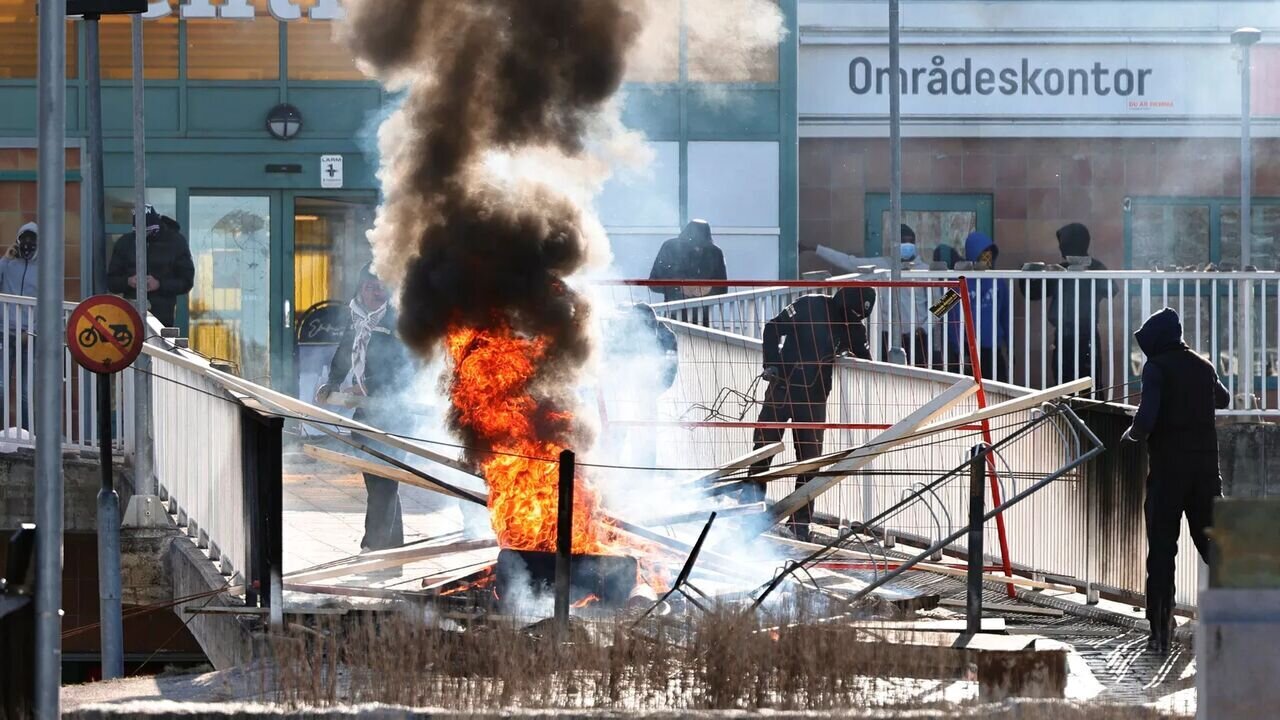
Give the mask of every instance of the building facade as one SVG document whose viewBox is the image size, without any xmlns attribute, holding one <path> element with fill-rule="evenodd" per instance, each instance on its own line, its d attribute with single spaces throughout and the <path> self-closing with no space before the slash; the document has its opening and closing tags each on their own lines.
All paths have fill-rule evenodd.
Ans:
<svg viewBox="0 0 1280 720">
<path fill-rule="evenodd" d="M 902 5 L 902 55 L 904 208 L 925 255 L 942 242 L 959 248 L 968 232 L 978 229 L 992 235 L 1001 249 L 1000 268 L 1019 268 L 1024 262 L 1059 260 L 1054 231 L 1068 222 L 1084 222 L 1093 234 L 1092 254 L 1114 269 L 1239 264 L 1240 123 L 1241 85 L 1238 49 L 1229 42 L 1230 32 L 1245 25 L 1263 29 L 1263 43 L 1254 48 L 1254 263 L 1261 269 L 1280 270 L 1280 44 L 1279 6 L 1269 2 L 1092 2 L 1088 0 L 910 0 Z M 800 242 L 806 248 L 824 245 L 857 255 L 879 254 L 885 233 L 889 191 L 887 15 L 884 2 L 802 0 L 800 7 Z M 820 260 L 802 252 L 801 269 L 817 269 Z"/>
<path fill-rule="evenodd" d="M 179 321 L 197 351 L 233 364 L 244 376 L 299 392 L 306 345 L 318 338 L 300 336 L 309 312 L 349 300 L 357 272 L 370 256 L 364 232 L 372 226 L 377 200 L 375 130 L 394 98 L 365 78 L 333 35 L 342 10 L 338 0 L 154 0 L 145 27 L 147 201 L 180 223 L 191 244 L 196 266 L 196 288 L 179 305 Z M 613 244 L 616 275 L 645 278 L 659 245 L 694 217 L 711 221 L 733 277 L 774 278 L 796 274 L 796 0 L 780 0 L 789 31 L 778 45 L 729 70 L 712 61 L 716 48 L 700 41 L 696 24 L 684 22 L 697 4 L 692 0 L 650 0 L 660 11 L 644 46 L 659 49 L 627 83 L 621 100 L 624 123 L 645 133 L 655 160 L 646 171 L 620 174 L 605 187 L 598 207 Z M 31 0 L 0 0 L 0 247 L 7 246 L 23 223 L 35 219 L 36 18 Z M 131 60 L 129 20 L 109 17 L 101 22 L 107 230 L 111 240 L 130 230 L 133 190 Z M 94 254 L 80 242 L 89 235 L 81 210 L 87 121 L 83 22 L 68 21 L 68 238 L 67 298 L 75 299 L 90 291 Z"/>
</svg>

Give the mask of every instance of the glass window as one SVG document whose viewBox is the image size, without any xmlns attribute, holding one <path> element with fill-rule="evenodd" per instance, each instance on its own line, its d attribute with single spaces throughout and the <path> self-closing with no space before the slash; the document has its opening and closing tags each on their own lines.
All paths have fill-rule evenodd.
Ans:
<svg viewBox="0 0 1280 720">
<path fill-rule="evenodd" d="M 133 188 L 106 188 L 105 192 L 106 224 L 111 225 L 132 225 L 135 199 Z M 173 188 L 147 188 L 146 193 L 147 203 L 153 205 L 159 214 L 177 219 L 177 191 Z"/>
<path fill-rule="evenodd" d="M 693 82 L 733 83 L 742 82 L 775 83 L 779 80 L 779 50 L 776 36 L 777 26 L 772 18 L 763 18 L 755 14 L 745 14 L 733 3 L 698 3 L 693 0 L 686 0 L 686 13 L 699 13 L 698 22 L 688 24 L 687 40 L 688 48 L 688 79 Z M 745 38 L 751 40 L 759 49 L 743 61 L 737 53 L 724 53 L 723 48 L 727 43 L 738 42 Z"/>
<path fill-rule="evenodd" d="M 1154 267 L 1203 265 L 1211 262 L 1210 208 L 1208 204 L 1181 204 L 1143 203 L 1134 205 L 1132 212 L 1131 265 L 1133 269 L 1150 269 Z"/>
<path fill-rule="evenodd" d="M 286 23 L 288 38 L 288 71 L 290 79 L 305 80 L 326 80 L 359 81 L 367 79 L 356 66 L 353 56 L 335 36 L 339 23 L 323 20 L 313 21 L 308 18 L 308 10 L 317 3 L 313 0 L 298 0 L 294 3 L 302 9 L 302 19 Z"/>
<path fill-rule="evenodd" d="M 176 14 L 164 18 L 145 22 L 143 31 L 144 47 L 144 77 L 149 80 L 173 80 L 179 77 L 179 21 Z M 107 80 L 129 80 L 132 76 L 132 19 L 128 16 L 104 16 L 100 23 L 100 47 L 102 59 L 102 79 Z"/>
<path fill-rule="evenodd" d="M 38 43 L 38 26 L 35 12 L 36 0 L 0 0 L 0 79 L 33 79 L 37 77 L 38 61 L 37 51 Z M 78 39 L 78 22 L 67 22 L 67 78 L 77 77 L 78 65 L 77 43 Z"/>
<path fill-rule="evenodd" d="M 255 19 L 190 19 L 186 21 L 188 78 L 196 80 L 274 80 L 280 78 L 279 55 L 279 24 L 267 10 L 267 0 L 251 0 L 256 10 Z"/>
<path fill-rule="evenodd" d="M 243 378 L 266 384 L 270 379 L 271 316 L 270 305 L 270 199 L 266 197 L 213 197 L 197 196 L 190 199 L 190 245 L 195 267 L 195 283 L 189 299 L 190 345 L 204 355 L 232 363 Z"/>
<path fill-rule="evenodd" d="M 930 261 L 936 248 L 942 245 L 949 245 L 956 249 L 962 249 L 966 238 L 971 233 L 977 231 L 978 215 L 976 211 L 913 211 L 903 209 L 902 222 L 910 227 L 916 234 L 917 257 L 926 262 Z M 883 241 L 882 248 L 887 248 L 888 238 L 892 237 L 889 211 L 881 211 L 881 237 Z"/>
<path fill-rule="evenodd" d="M 1251 248 L 1252 264 L 1262 271 L 1280 270 L 1280 250 L 1277 246 L 1277 239 L 1280 235 L 1280 205 L 1254 205 L 1252 209 L 1253 218 Z M 1234 206 L 1224 206 L 1221 211 L 1220 261 L 1240 267 L 1241 258 L 1240 233 L 1239 223 L 1240 211 L 1238 204 Z"/>
<path fill-rule="evenodd" d="M 643 83 L 673 83 L 679 81 L 680 69 L 680 0 L 648 0 L 647 5 L 650 18 L 628 57 L 627 81 Z"/>
</svg>

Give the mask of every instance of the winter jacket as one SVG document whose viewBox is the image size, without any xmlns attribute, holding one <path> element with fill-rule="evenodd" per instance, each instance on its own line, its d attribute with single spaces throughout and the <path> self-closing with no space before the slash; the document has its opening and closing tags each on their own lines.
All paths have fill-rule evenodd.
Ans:
<svg viewBox="0 0 1280 720">
<path fill-rule="evenodd" d="M 2 257 L 0 261 L 0 294 L 33 297 L 37 296 L 37 258 L 26 259 L 19 257 Z"/>
<path fill-rule="evenodd" d="M 766 324 L 763 334 L 764 368 L 776 368 L 787 384 L 819 390 L 825 396 L 832 388 L 833 364 L 836 356 L 846 351 L 864 360 L 870 360 L 865 321 L 875 306 L 875 291 L 869 288 L 843 288 L 833 297 L 810 295 L 801 297 Z"/>
<path fill-rule="evenodd" d="M 1190 349 L 1183 340 L 1181 321 L 1176 311 L 1166 308 L 1151 316 L 1134 335 L 1147 360 L 1142 375 L 1142 399 L 1130 434 L 1136 439 L 1149 438 L 1149 447 L 1153 457 L 1184 454 L 1217 454 L 1216 409 L 1226 409 L 1230 403 L 1230 394 L 1220 381 L 1213 365 Z"/>
<path fill-rule="evenodd" d="M 1097 305 L 1119 289 L 1111 282 L 1080 283 L 1078 297 L 1076 281 L 1028 280 L 1021 284 L 1024 291 L 1032 301 L 1044 299 L 1050 304 L 1046 310 L 1048 321 L 1056 327 L 1058 323 L 1060 306 L 1062 315 L 1061 333 L 1069 347 L 1076 337 L 1081 344 L 1089 343 L 1089 338 L 1097 334 Z M 1057 230 L 1057 238 L 1063 259 L 1089 256 L 1091 237 L 1087 227 L 1079 223 L 1071 223 Z M 1088 270 L 1092 271 L 1107 270 L 1106 265 L 1092 257 Z"/>
<path fill-rule="evenodd" d="M 714 244 L 709 223 L 695 220 L 689 223 L 679 237 L 667 240 L 660 248 L 651 270 L 650 280 L 727 280 L 727 271 L 722 250 Z M 662 287 L 653 289 L 668 301 L 676 301 L 699 296 L 688 292 L 690 287 Z M 726 294 L 727 286 L 709 287 L 709 295 Z"/>
<path fill-rule="evenodd" d="M 1007 347 L 1010 336 L 1009 314 L 1011 301 L 1010 282 L 1004 279 L 971 278 L 967 280 L 977 341 L 979 348 L 994 348 Z M 965 243 L 965 258 L 970 262 L 977 262 L 984 251 L 991 249 L 998 258 L 999 248 L 991 238 L 981 232 L 974 232 L 967 237 Z M 958 306 L 952 310 L 948 320 L 948 340 L 952 349 L 959 349 L 964 338 L 964 325 L 962 308 Z"/>
<path fill-rule="evenodd" d="M 866 267 L 873 267 L 869 280 L 890 281 L 891 265 L 886 257 L 859 257 L 843 253 L 820 244 L 816 250 L 817 256 L 839 270 L 849 273 L 859 273 Z M 928 311 L 930 304 L 926 290 L 901 288 L 894 294 L 899 308 L 901 326 L 900 331 L 905 334 L 926 326 L 931 318 Z M 888 301 L 877 302 L 878 316 L 877 322 L 886 332 L 891 320 L 890 313 L 892 305 Z M 902 270 L 907 271 L 917 269 L 917 265 L 909 260 L 904 260 Z M 883 301 L 889 294 L 889 288 L 880 288 L 878 294 Z"/>
<path fill-rule="evenodd" d="M 167 327 L 175 326 L 176 297 L 190 293 L 194 280 L 194 266 L 187 239 L 181 232 L 181 226 L 171 218 L 162 217 L 157 232 L 147 234 L 147 273 L 159 282 L 159 288 L 148 293 L 149 311 Z M 128 233 L 118 240 L 113 251 L 107 274 L 108 286 L 110 292 L 132 298 L 136 296 L 135 290 L 129 286 L 129 278 L 136 274 L 136 242 L 134 233 Z"/>
</svg>

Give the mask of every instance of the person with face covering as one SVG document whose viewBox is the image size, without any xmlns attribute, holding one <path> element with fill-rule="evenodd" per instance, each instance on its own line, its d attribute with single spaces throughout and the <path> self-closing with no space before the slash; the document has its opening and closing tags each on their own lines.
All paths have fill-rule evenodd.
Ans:
<svg viewBox="0 0 1280 720">
<path fill-rule="evenodd" d="M 1216 410 L 1228 408 L 1231 398 L 1212 364 L 1190 349 L 1183 340 L 1181 320 L 1174 309 L 1166 308 L 1152 315 L 1134 335 L 1147 360 L 1142 371 L 1142 399 L 1134 421 L 1123 437 L 1128 441 L 1146 440 L 1149 463 L 1145 507 L 1148 542 L 1146 593 L 1151 635 L 1147 646 L 1150 651 L 1168 655 L 1174 631 L 1175 561 L 1182 519 L 1185 515 L 1197 551 L 1206 564 L 1209 559 L 1209 538 L 1206 530 L 1211 525 L 1214 500 L 1222 495 L 1216 427 Z"/>
<path fill-rule="evenodd" d="M 39 230 L 35 223 L 26 223 L 19 229 L 14 243 L 0 260 L 0 294 L 30 297 L 36 297 L 38 288 L 36 255 L 38 251 Z M 20 306 L 10 305 L 8 323 L 9 333 L 5 341 L 9 357 L 10 383 L 16 385 L 18 358 L 22 356 L 24 346 L 31 341 L 27 334 L 28 314 Z M 22 412 L 19 421 L 22 427 L 29 427 L 31 399 L 28 395 L 21 404 Z"/>
<path fill-rule="evenodd" d="M 1048 320 L 1057 330 L 1053 335 L 1055 346 L 1050 348 L 1050 355 L 1056 363 L 1058 345 L 1063 349 L 1061 367 L 1056 367 L 1059 383 L 1065 383 L 1084 377 L 1097 377 L 1098 368 L 1095 362 L 1095 354 L 1101 356 L 1102 338 L 1098 331 L 1098 305 L 1119 289 L 1111 282 L 1083 283 L 1049 280 L 1045 281 L 1023 280 L 1020 285 L 1026 295 L 1033 301 L 1044 300 L 1049 303 L 1046 314 Z M 1091 236 L 1087 227 L 1080 223 L 1071 223 L 1060 228 L 1055 235 L 1064 265 L 1075 267 L 1073 261 L 1085 261 L 1081 267 L 1090 271 L 1107 270 L 1105 264 L 1089 256 Z"/>
<path fill-rule="evenodd" d="M 190 292 L 194 283 L 194 265 L 187 239 L 182 233 L 178 222 L 157 212 L 154 207 L 147 205 L 145 211 L 147 276 L 145 280 L 148 297 L 149 311 L 166 327 L 175 327 L 177 298 Z M 108 289 L 112 292 L 131 298 L 135 297 L 138 281 L 135 233 L 122 235 L 115 245 L 107 272 Z"/>
<path fill-rule="evenodd" d="M 827 401 L 833 386 L 834 364 L 839 355 L 847 353 L 865 360 L 871 359 L 865 322 L 875 307 L 876 295 L 872 287 L 842 288 L 834 296 L 810 295 L 800 298 L 767 323 L 763 336 L 763 378 L 769 382 L 758 423 L 825 423 Z M 823 449 L 823 429 L 792 428 L 792 439 L 798 461 L 821 456 Z M 789 525 L 796 537 L 807 540 L 814 507 L 811 503 L 791 517 Z M 760 428 L 754 432 L 754 448 L 781 441 L 785 431 L 778 428 Z M 765 498 L 764 484 L 749 485 L 748 498 L 756 502 Z M 750 472 L 758 475 L 770 466 L 771 458 L 752 465 Z M 801 475 L 796 480 L 797 489 L 810 481 L 814 475 Z"/>
<path fill-rule="evenodd" d="M 362 398 L 352 419 L 379 427 L 389 427 L 395 420 L 394 399 L 405 370 L 410 364 L 408 354 L 396 333 L 396 318 L 388 290 L 367 265 L 360 272 L 355 298 L 350 302 L 351 324 L 340 341 L 330 366 L 328 382 L 317 391 L 317 402 L 322 405 L 338 390 Z M 365 472 L 364 481 L 368 495 L 362 551 L 395 548 L 405 544 L 398 482 Z"/>
<path fill-rule="evenodd" d="M 1009 325 L 1010 285 L 1009 280 L 972 278 L 967 280 L 983 379 L 1004 382 L 1011 382 L 1007 352 L 1011 330 Z M 994 269 L 999 255 L 999 248 L 989 236 L 979 231 L 968 234 L 965 243 L 965 257 L 979 271 Z M 949 364 L 952 372 L 971 373 L 968 369 L 960 369 L 959 362 L 961 347 L 967 340 L 961 307 L 956 306 L 948 317 Z M 970 357 L 967 343 L 964 347 L 965 358 Z"/>
<path fill-rule="evenodd" d="M 714 244 L 710 225 L 704 220 L 694 220 L 687 225 L 679 237 L 667 240 L 660 248 L 651 270 L 650 280 L 727 280 L 727 271 L 722 250 Z M 667 302 L 727 293 L 727 286 L 691 286 L 657 287 L 652 290 L 662 295 Z"/>
</svg>

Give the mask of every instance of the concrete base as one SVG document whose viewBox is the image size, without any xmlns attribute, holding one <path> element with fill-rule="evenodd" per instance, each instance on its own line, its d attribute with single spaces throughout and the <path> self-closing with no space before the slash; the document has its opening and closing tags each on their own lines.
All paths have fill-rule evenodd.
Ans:
<svg viewBox="0 0 1280 720">
<path fill-rule="evenodd" d="M 1200 619 L 1196 640 L 1198 718 L 1217 720 L 1248 720 L 1275 716 L 1276 708 L 1280 708 L 1280 609 L 1280 590 L 1251 590 L 1205 589 L 1199 595 Z"/>
<path fill-rule="evenodd" d="M 134 495 L 129 502 L 122 523 L 122 528 L 129 529 L 156 528 L 168 528 L 173 526 L 173 522 L 163 502 L 157 496 L 143 495 Z"/>
<path fill-rule="evenodd" d="M 188 628 L 215 668 L 221 670 L 247 665 L 253 660 L 256 639 L 253 621 L 230 615 L 205 614 L 189 615 L 186 609 L 230 605 L 238 601 L 222 593 L 177 605 L 173 610 L 184 622 L 190 619 Z M 229 579 L 218 573 L 206 555 L 188 538 L 178 537 L 169 544 L 167 556 L 168 569 L 172 579 L 172 593 L 174 598 L 190 597 L 210 592 L 226 586 Z"/>
</svg>

